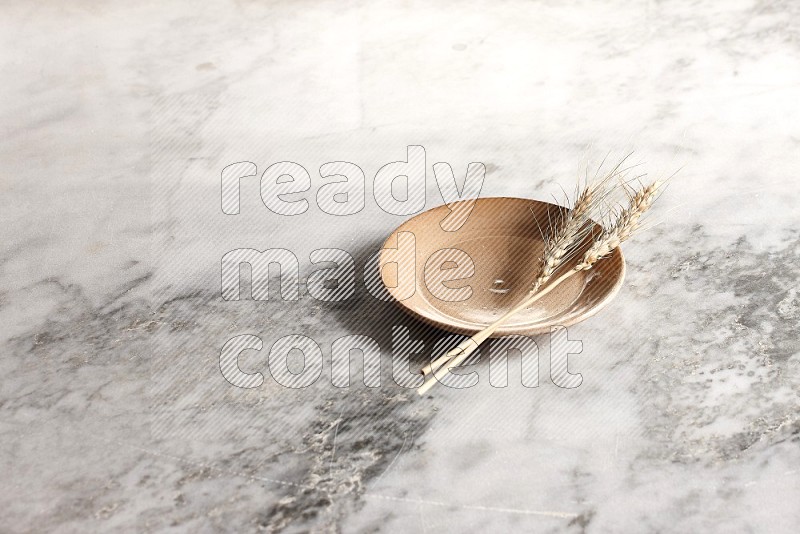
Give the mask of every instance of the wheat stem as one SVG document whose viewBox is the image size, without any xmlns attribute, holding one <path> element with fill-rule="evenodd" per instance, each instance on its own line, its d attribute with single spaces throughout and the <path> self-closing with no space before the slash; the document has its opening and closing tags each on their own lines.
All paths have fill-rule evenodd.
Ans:
<svg viewBox="0 0 800 534">
<path fill-rule="evenodd" d="M 578 272 L 577 270 L 570 270 L 550 284 L 523 301 L 493 323 L 470 338 L 463 341 L 444 355 L 422 369 L 423 376 L 434 373 L 432 377 L 428 378 L 418 390 L 418 394 L 422 395 L 444 376 L 450 369 L 458 366 L 501 326 L 504 322 L 530 306 L 543 297 L 568 278 Z"/>
</svg>

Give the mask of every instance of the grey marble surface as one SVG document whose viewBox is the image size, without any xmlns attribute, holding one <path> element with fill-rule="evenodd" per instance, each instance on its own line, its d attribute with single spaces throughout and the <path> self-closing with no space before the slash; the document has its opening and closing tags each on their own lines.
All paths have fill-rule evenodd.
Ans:
<svg viewBox="0 0 800 534">
<path fill-rule="evenodd" d="M 0 529 L 7 532 L 178 531 L 504 532 L 795 532 L 800 521 L 800 357 L 798 352 L 800 250 L 800 4 L 793 2 L 321 2 L 93 2 L 4 2 L 0 24 L 2 146 L 0 273 L 0 353 L 5 371 L 0 387 Z M 683 168 L 659 203 L 658 224 L 625 249 L 629 270 L 622 293 L 603 312 L 569 331 L 584 347 L 569 365 L 584 377 L 580 388 L 562 390 L 549 381 L 544 358 L 539 388 L 522 388 L 512 366 L 509 388 L 434 389 L 426 398 L 394 383 L 387 366 L 381 388 L 334 388 L 329 377 L 331 342 L 347 334 L 370 335 L 389 353 L 392 326 L 404 326 L 430 350 L 443 333 L 424 328 L 356 285 L 356 296 L 342 304 L 319 302 L 302 293 L 297 302 L 224 302 L 219 295 L 220 257 L 236 247 L 288 248 L 299 257 L 303 281 L 312 268 L 308 252 L 320 247 L 341 247 L 362 263 L 403 218 L 381 212 L 370 194 L 374 175 L 383 164 L 401 159 L 412 143 L 427 150 L 427 208 L 442 203 L 429 168 L 446 161 L 461 175 L 472 160 L 486 163 L 483 195 L 548 199 L 573 180 L 588 159 L 633 148 L 653 176 Z M 321 380 L 305 390 L 282 389 L 267 373 L 266 350 L 241 356 L 242 367 L 267 376 L 258 389 L 235 389 L 220 376 L 219 355 L 225 340 L 242 333 L 258 335 L 268 349 L 280 336 L 299 332 L 318 341 L 326 361 Z M 297 217 L 276 217 L 260 201 L 257 181 L 242 181 L 241 216 L 227 217 L 218 209 L 221 168 L 246 159 L 263 171 L 274 161 L 296 161 L 311 172 L 310 210 Z M 322 162 L 355 161 L 366 173 L 366 209 L 350 218 L 325 215 L 314 203 Z"/>
</svg>

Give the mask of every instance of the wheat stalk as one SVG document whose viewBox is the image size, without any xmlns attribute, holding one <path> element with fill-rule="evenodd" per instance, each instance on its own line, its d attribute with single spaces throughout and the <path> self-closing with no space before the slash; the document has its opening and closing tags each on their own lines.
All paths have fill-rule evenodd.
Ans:
<svg viewBox="0 0 800 534">
<path fill-rule="evenodd" d="M 555 224 L 549 223 L 550 231 L 547 235 L 540 229 L 545 243 L 540 268 L 540 274 L 532 285 L 527 298 L 506 314 L 480 332 L 462 342 L 456 347 L 439 358 L 421 369 L 421 373 L 426 376 L 440 368 L 446 363 L 462 353 L 470 354 L 498 328 L 503 322 L 545 295 L 550 289 L 539 291 L 560 267 L 574 256 L 579 244 L 588 236 L 594 225 L 591 216 L 611 192 L 608 185 L 611 180 L 625 171 L 621 169 L 627 155 L 610 172 L 598 179 L 596 175 L 593 181 L 587 178 L 583 190 L 576 186 L 576 199 L 571 210 L 566 210 L 560 213 Z"/>
<path fill-rule="evenodd" d="M 607 186 L 613 178 L 618 177 L 626 171 L 622 166 L 628 155 L 604 176 L 599 178 L 595 175 L 594 180 L 587 177 L 583 190 L 576 186 L 576 199 L 571 210 L 566 210 L 560 213 L 555 224 L 549 223 L 550 232 L 546 234 L 540 229 L 545 245 L 542 255 L 540 274 L 531 286 L 526 300 L 480 332 L 462 342 L 453 349 L 421 369 L 421 373 L 425 376 L 435 371 L 462 352 L 471 353 L 500 326 L 503 322 L 545 295 L 550 289 L 539 291 L 560 267 L 572 258 L 582 242 L 590 233 L 594 225 L 590 216 L 601 206 L 612 190 Z M 535 298 L 530 296 L 539 293 Z"/>
<path fill-rule="evenodd" d="M 624 160 L 602 178 L 587 182 L 582 190 L 578 189 L 572 210 L 566 210 L 560 213 L 555 224 L 550 223 L 550 232 L 547 236 L 541 230 L 545 244 L 540 267 L 540 274 L 532 285 L 528 295 L 533 295 L 549 280 L 559 267 L 572 257 L 578 244 L 589 234 L 592 226 L 591 215 L 596 207 L 600 205 L 608 193 L 607 188 L 608 182 L 618 174 Z M 487 338 L 507 319 L 529 305 L 527 299 L 520 303 L 521 307 L 515 308 L 480 332 L 465 340 L 452 350 L 421 369 L 422 374 L 426 376 L 440 368 L 455 356 L 463 352 L 470 353 Z"/>
<path fill-rule="evenodd" d="M 579 263 L 551 283 L 547 283 L 569 255 L 569 250 L 582 241 L 578 237 L 589 219 L 589 215 L 594 207 L 593 201 L 609 193 L 601 193 L 605 185 L 605 180 L 600 183 L 588 186 L 580 193 L 571 212 L 574 216 L 567 216 L 553 237 L 545 247 L 542 272 L 533 285 L 526 299 L 488 327 L 460 344 L 423 370 L 423 374 L 432 374 L 417 391 L 421 396 L 453 368 L 461 364 L 481 343 L 487 339 L 507 320 L 534 303 L 571 276 L 583 270 L 591 269 L 596 262 L 612 253 L 639 228 L 642 215 L 652 206 L 663 183 L 658 181 L 644 187 L 638 191 L 633 190 L 623 183 L 629 198 L 628 206 L 619 211 L 614 222 L 597 235 Z"/>
</svg>

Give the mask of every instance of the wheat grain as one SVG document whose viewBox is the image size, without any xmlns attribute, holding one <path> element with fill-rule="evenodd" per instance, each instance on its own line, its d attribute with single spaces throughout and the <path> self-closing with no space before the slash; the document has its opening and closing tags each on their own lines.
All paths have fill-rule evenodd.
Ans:
<svg viewBox="0 0 800 534">
<path fill-rule="evenodd" d="M 614 223 L 600 234 L 585 253 L 581 262 L 574 267 L 574 271 L 589 270 L 598 260 L 607 256 L 623 242 L 629 238 L 639 226 L 641 217 L 652 205 L 663 182 L 657 181 L 634 193 L 629 193 L 629 205 L 624 209 L 620 211 Z"/>
<path fill-rule="evenodd" d="M 618 167 L 601 179 L 589 184 L 577 195 L 572 209 L 563 213 L 555 229 L 550 237 L 546 238 L 541 262 L 540 273 L 532 285 L 529 293 L 536 293 L 572 255 L 575 251 L 576 246 L 587 236 L 591 229 L 591 215 L 607 194 L 607 185 L 611 178 L 618 174 Z"/>
</svg>

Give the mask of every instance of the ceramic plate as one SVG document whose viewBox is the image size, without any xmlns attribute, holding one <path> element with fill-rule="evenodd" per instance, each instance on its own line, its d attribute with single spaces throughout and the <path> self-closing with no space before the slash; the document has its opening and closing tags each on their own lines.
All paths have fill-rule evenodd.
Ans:
<svg viewBox="0 0 800 534">
<path fill-rule="evenodd" d="M 426 211 L 405 222 L 388 237 L 379 256 L 382 281 L 389 292 L 404 310 L 423 321 L 448 331 L 469 335 L 476 333 L 505 313 L 523 298 L 538 274 L 543 246 L 542 232 L 546 234 L 550 222 L 565 209 L 552 203 L 527 199 L 502 197 L 477 199 L 470 214 L 467 200 L 448 207 L 444 205 Z M 494 337 L 515 334 L 527 335 L 548 332 L 553 325 L 569 326 L 594 315 L 613 298 L 620 288 L 625 274 L 625 261 L 618 247 L 612 255 L 598 262 L 594 268 L 571 277 L 529 308 L 521 312 L 494 333 Z"/>
</svg>

